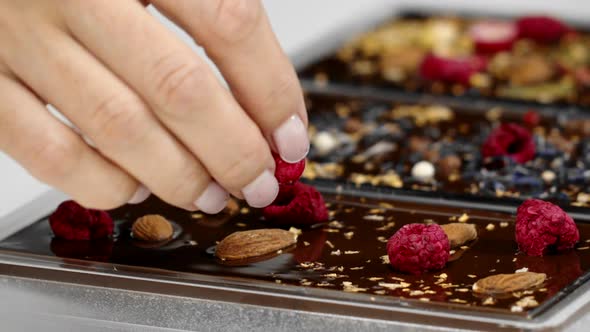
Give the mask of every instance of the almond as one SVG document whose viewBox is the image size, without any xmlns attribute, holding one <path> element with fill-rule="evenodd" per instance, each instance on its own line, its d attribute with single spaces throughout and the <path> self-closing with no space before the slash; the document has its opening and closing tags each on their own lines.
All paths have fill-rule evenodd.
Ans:
<svg viewBox="0 0 590 332">
<path fill-rule="evenodd" d="M 475 225 L 471 224 L 461 223 L 451 223 L 449 224 L 445 224 L 441 226 L 449 239 L 450 244 L 451 248 L 455 248 L 460 246 L 477 238 L 477 231 Z"/>
<path fill-rule="evenodd" d="M 478 280 L 473 286 L 473 291 L 477 293 L 496 294 L 502 294 L 534 288 L 542 284 L 546 279 L 546 274 L 542 273 L 526 272 L 518 272 L 520 273 L 506 274 L 500 274 L 494 275 Z"/>
<path fill-rule="evenodd" d="M 171 223 L 167 219 L 160 215 L 147 215 L 137 219 L 132 226 L 133 237 L 139 240 L 153 242 L 158 242 L 166 240 L 172 237 L 174 231 Z"/>
<path fill-rule="evenodd" d="M 217 245 L 216 252 L 216 256 L 224 263 L 236 265 L 241 265 L 240 262 L 255 258 L 264 257 L 268 255 L 273 256 L 277 254 L 282 250 L 294 246 L 297 242 L 297 235 L 288 231 L 280 229 L 259 229 L 255 230 L 243 231 L 233 233 L 226 237 Z"/>
</svg>

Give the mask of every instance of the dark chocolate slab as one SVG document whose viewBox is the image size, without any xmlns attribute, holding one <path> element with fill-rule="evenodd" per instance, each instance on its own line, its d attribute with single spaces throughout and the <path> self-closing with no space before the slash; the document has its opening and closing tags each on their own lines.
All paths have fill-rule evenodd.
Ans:
<svg viewBox="0 0 590 332">
<path fill-rule="evenodd" d="M 215 217 L 192 213 L 173 208 L 153 198 L 140 205 L 123 207 L 110 212 L 116 221 L 116 236 L 114 240 L 87 242 L 66 241 L 53 238 L 46 218 L 0 242 L 0 246 L 3 250 L 34 254 L 49 258 L 60 257 L 66 261 L 72 258 L 89 262 L 98 261 L 135 267 L 159 269 L 224 277 L 236 277 L 243 281 L 254 280 L 300 287 L 313 287 L 337 291 L 346 291 L 399 301 L 417 301 L 426 307 L 454 309 L 522 316 L 534 316 L 560 300 L 578 286 L 590 268 L 590 224 L 578 223 L 581 239 L 577 249 L 540 258 L 527 257 L 518 253 L 516 244 L 513 240 L 513 218 L 510 214 L 467 208 L 460 208 L 416 202 L 412 203 L 394 200 L 383 201 L 344 195 L 326 194 L 332 221 L 326 224 L 302 228 L 297 247 L 274 258 L 244 267 L 231 267 L 220 265 L 213 254 L 216 242 L 234 231 L 274 227 L 261 219 L 258 211 L 245 209 L 232 214 L 227 211 Z M 441 224 L 458 221 L 463 214 L 469 217 L 466 222 L 475 224 L 479 234 L 478 239 L 453 253 L 453 259 L 444 270 L 413 276 L 397 272 L 383 261 L 386 240 L 405 223 L 432 222 Z M 497 273 L 511 273 L 523 268 L 547 274 L 548 280 L 540 288 L 491 300 L 485 296 L 475 295 L 471 290 L 472 284 L 479 279 Z M 135 240 L 129 235 L 132 221 L 141 216 L 154 213 L 161 214 L 174 222 L 177 231 L 173 240 L 158 247 L 150 248 Z M 540 304 L 537 308 L 523 308 L 522 312 L 513 311 L 514 303 L 527 296 L 532 296 Z"/>
<path fill-rule="evenodd" d="M 586 211 L 590 197 L 590 140 L 588 134 L 590 127 L 590 117 L 576 111 L 549 112 L 537 112 L 540 124 L 528 127 L 535 141 L 536 153 L 534 159 L 523 164 L 518 164 L 508 157 L 482 158 L 481 147 L 491 132 L 502 123 L 513 123 L 525 127 L 525 110 L 506 107 L 491 107 L 474 103 L 456 103 L 451 107 L 415 99 L 399 102 L 385 99 L 309 94 L 307 98 L 311 128 L 312 146 L 304 178 L 315 180 L 322 179 L 353 183 L 360 187 L 377 186 L 424 192 L 441 197 L 479 198 L 504 204 L 517 204 L 524 199 L 533 197 L 555 202 L 564 207 Z M 420 161 L 427 161 L 435 167 L 435 177 L 431 180 L 418 179 L 412 175 L 412 167 Z M 456 172 L 449 173 L 443 160 L 451 156 L 461 162 Z M 545 181 L 542 176 L 554 176 L 553 180 Z"/>
</svg>

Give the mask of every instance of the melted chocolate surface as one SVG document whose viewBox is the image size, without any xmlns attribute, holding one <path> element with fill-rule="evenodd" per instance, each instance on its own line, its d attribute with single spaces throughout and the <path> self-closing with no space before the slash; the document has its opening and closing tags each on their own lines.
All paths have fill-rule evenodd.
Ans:
<svg viewBox="0 0 590 332">
<path fill-rule="evenodd" d="M 41 220 L 0 243 L 2 249 L 51 257 L 74 258 L 89 261 L 99 261 L 138 267 L 144 267 L 224 277 L 231 276 L 247 281 L 256 280 L 302 287 L 312 287 L 377 296 L 409 299 L 470 310 L 499 312 L 517 315 L 526 315 L 562 298 L 574 282 L 590 270 L 590 224 L 578 223 L 581 239 L 575 250 L 543 257 L 528 257 L 518 252 L 514 237 L 514 217 L 508 214 L 481 210 L 387 200 L 381 201 L 344 195 L 325 194 L 330 213 L 330 222 L 301 228 L 296 248 L 264 261 L 241 267 L 226 266 L 219 264 L 214 255 L 215 243 L 235 231 L 275 227 L 261 218 L 259 211 L 243 208 L 211 216 L 184 211 L 170 206 L 153 197 L 139 205 L 123 207 L 110 212 L 116 223 L 116 233 L 113 239 L 98 241 L 68 241 L 54 238 L 46 218 Z M 386 254 L 386 240 L 406 223 L 434 222 L 440 224 L 456 222 L 464 213 L 477 228 L 478 239 L 455 251 L 445 269 L 416 276 L 399 273 L 383 260 Z M 497 298 L 478 295 L 471 291 L 472 284 L 480 278 L 499 273 L 512 273 L 524 267 L 533 272 L 546 273 L 548 278 L 540 288 Z M 174 223 L 176 231 L 173 239 L 158 246 L 150 246 L 133 239 L 130 234 L 132 222 L 139 217 L 153 213 L 161 214 Z M 540 306 L 536 308 L 523 308 L 523 312 L 512 312 L 515 303 L 526 296 L 533 296 Z"/>
</svg>

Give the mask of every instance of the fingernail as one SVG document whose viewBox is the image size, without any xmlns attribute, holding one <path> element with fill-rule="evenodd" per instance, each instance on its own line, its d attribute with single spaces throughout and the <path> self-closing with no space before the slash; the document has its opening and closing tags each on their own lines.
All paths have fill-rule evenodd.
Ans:
<svg viewBox="0 0 590 332">
<path fill-rule="evenodd" d="M 194 203 L 197 208 L 201 211 L 208 214 L 216 214 L 223 210 L 226 206 L 229 198 L 229 193 L 220 186 L 215 182 L 211 182 L 205 190 L 198 199 Z"/>
<path fill-rule="evenodd" d="M 274 175 L 267 170 L 266 170 L 253 181 L 242 189 L 242 193 L 246 201 L 251 207 L 260 208 L 270 205 L 277 197 L 279 189 L 278 182 Z"/>
<path fill-rule="evenodd" d="M 150 196 L 151 192 L 144 185 L 140 185 L 137 190 L 132 197 L 128 202 L 128 204 L 138 204 L 143 202 Z"/>
<path fill-rule="evenodd" d="M 276 130 L 273 135 L 274 142 L 282 159 L 289 163 L 295 163 L 305 158 L 309 151 L 309 140 L 305 126 L 298 115 L 293 115 Z"/>
</svg>

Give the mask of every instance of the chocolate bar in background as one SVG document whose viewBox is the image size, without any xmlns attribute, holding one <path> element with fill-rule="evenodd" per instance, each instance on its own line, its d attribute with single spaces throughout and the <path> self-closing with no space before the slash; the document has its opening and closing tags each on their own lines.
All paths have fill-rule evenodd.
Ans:
<svg viewBox="0 0 590 332">
<path fill-rule="evenodd" d="M 398 102 L 385 99 L 348 97 L 339 95 L 321 95 L 309 93 L 307 97 L 312 145 L 304 177 L 311 180 L 324 179 L 352 183 L 360 187 L 377 186 L 424 192 L 440 197 L 481 198 L 499 203 L 516 202 L 533 197 L 554 202 L 566 208 L 588 207 L 590 203 L 590 116 L 574 111 L 555 112 L 515 109 L 508 107 L 491 107 L 468 103 L 455 104 L 451 107 L 441 104 L 434 104 L 421 100 Z"/>
<path fill-rule="evenodd" d="M 576 106 L 586 108 L 590 106 L 590 34 L 583 29 L 579 29 L 550 17 L 540 16 L 505 18 L 463 16 L 440 16 L 423 13 L 407 13 L 391 19 L 374 30 L 357 36 L 350 36 L 350 40 L 332 54 L 300 70 L 301 79 L 319 86 L 339 85 L 375 88 L 379 90 L 394 90 L 417 94 L 448 95 L 476 99 L 511 100 L 537 104 L 550 104 Z"/>
</svg>

